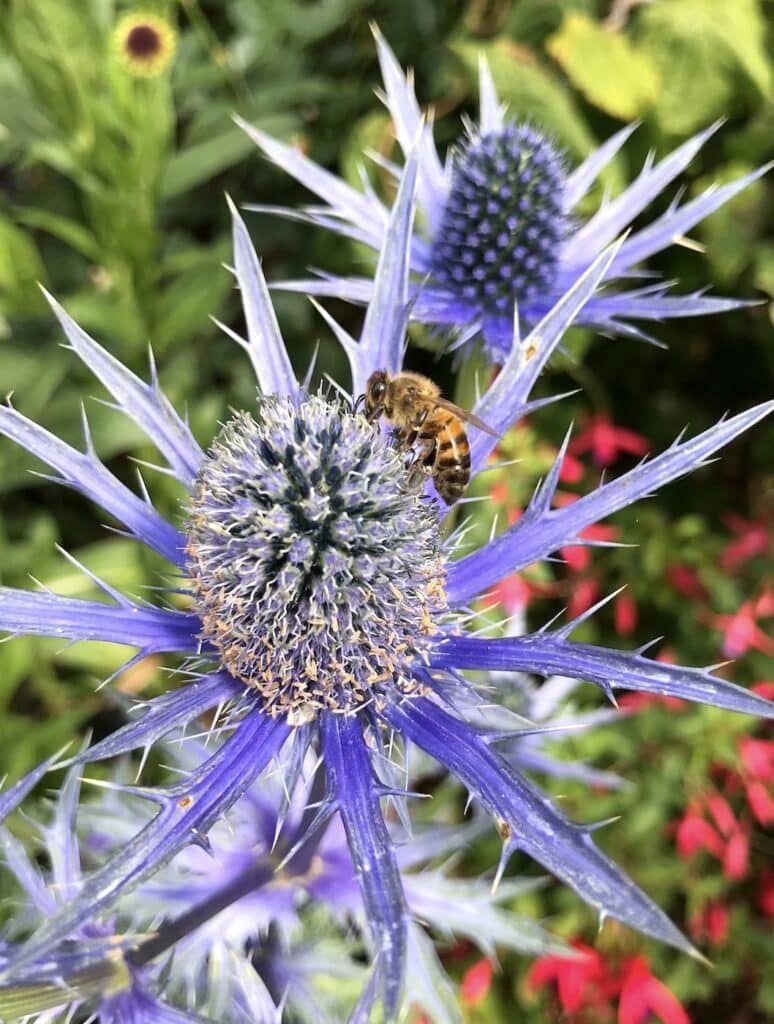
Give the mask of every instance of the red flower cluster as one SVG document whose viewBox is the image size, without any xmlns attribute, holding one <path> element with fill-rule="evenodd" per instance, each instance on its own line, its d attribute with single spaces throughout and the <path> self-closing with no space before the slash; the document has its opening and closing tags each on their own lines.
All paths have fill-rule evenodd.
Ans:
<svg viewBox="0 0 774 1024">
<path fill-rule="evenodd" d="M 609 965 L 599 952 L 579 942 L 572 942 L 577 955 L 568 957 L 550 955 L 538 959 L 529 969 L 526 980 L 527 987 L 533 991 L 550 986 L 554 989 L 563 1013 L 578 1015 L 574 1018 L 579 1022 L 585 1019 L 599 1021 L 614 1019 L 614 1000 L 618 1001 L 617 1024 L 644 1024 L 655 1019 L 667 1024 L 690 1024 L 687 1013 L 673 993 L 661 981 L 651 974 L 648 961 L 643 955 L 626 958 L 616 967 Z M 583 1018 L 586 1010 L 591 1015 Z"/>
<path fill-rule="evenodd" d="M 736 515 L 729 515 L 725 520 L 730 529 L 737 534 L 736 538 L 728 544 L 722 553 L 719 560 L 720 568 L 727 572 L 732 572 L 752 558 L 766 554 L 769 550 L 774 540 L 774 533 L 773 524 L 764 520 L 755 521 L 748 520 Z"/>
<path fill-rule="evenodd" d="M 621 454 L 644 455 L 650 450 L 650 442 L 644 437 L 630 430 L 616 426 L 607 414 L 599 413 L 582 419 L 582 429 L 571 441 L 567 449 L 571 456 L 589 453 L 596 464 L 603 467 L 611 466 Z"/>
<path fill-rule="evenodd" d="M 678 854 L 685 859 L 693 857 L 700 849 L 704 849 L 721 862 L 725 878 L 736 880 L 743 878 L 747 873 L 749 854 L 749 822 L 738 820 L 726 798 L 717 792 L 696 799 L 691 802 L 676 827 L 676 841 Z"/>
<path fill-rule="evenodd" d="M 774 616 L 774 590 L 766 588 L 757 598 L 744 602 L 733 615 L 710 614 L 706 618 L 707 623 L 713 628 L 723 633 L 722 653 L 729 658 L 739 657 L 752 648 L 774 656 L 774 639 L 770 633 L 759 626 L 757 621 Z"/>
<path fill-rule="evenodd" d="M 744 735 L 738 741 L 738 766 L 716 765 L 712 775 L 722 789 L 708 790 L 691 801 L 681 819 L 675 823 L 676 844 L 679 855 L 685 859 L 692 858 L 700 850 L 705 850 L 720 862 L 725 877 L 733 882 L 750 877 L 750 836 L 755 822 L 766 829 L 774 825 L 774 740 Z M 726 938 L 729 924 L 729 907 L 721 899 L 706 903 L 691 919 L 689 926 L 693 938 L 715 946 L 722 945 Z M 764 916 L 774 917 L 774 869 L 765 866 L 757 877 L 758 902 Z M 755 692 L 770 697 L 774 695 L 774 682 L 761 682 L 752 687 Z M 737 806 L 741 795 L 745 801 L 736 812 L 727 798 L 736 798 Z"/>
</svg>

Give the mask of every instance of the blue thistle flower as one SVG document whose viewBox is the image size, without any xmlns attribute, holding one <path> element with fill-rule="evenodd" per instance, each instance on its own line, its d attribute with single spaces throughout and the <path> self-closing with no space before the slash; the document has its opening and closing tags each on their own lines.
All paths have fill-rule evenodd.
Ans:
<svg viewBox="0 0 774 1024">
<path fill-rule="evenodd" d="M 592 826 L 572 823 L 493 746 L 499 731 L 477 729 L 456 712 L 456 698 L 477 692 L 460 675 L 466 668 L 568 675 L 591 681 L 611 697 L 615 688 L 667 693 L 737 711 L 772 716 L 773 704 L 706 671 L 656 663 L 645 656 L 572 642 L 574 623 L 524 636 L 490 639 L 465 633 L 462 620 L 470 601 L 501 578 L 575 542 L 584 528 L 697 467 L 774 408 L 774 402 L 746 411 L 670 448 L 563 509 L 551 507 L 563 451 L 518 523 L 463 558 L 434 538 L 441 516 L 435 501 L 407 490 L 388 437 L 368 433 L 358 415 L 340 403 L 309 396 L 293 375 L 260 266 L 244 225 L 233 208 L 236 275 L 245 312 L 247 338 L 237 338 L 251 359 L 261 393 L 255 419 L 238 415 L 205 454 L 163 393 L 152 365 L 150 383 L 143 382 L 93 340 L 50 298 L 70 345 L 112 394 L 118 408 L 141 426 L 191 496 L 182 532 L 106 469 L 87 436 L 85 451 L 75 450 L 10 407 L 0 409 L 0 431 L 51 465 L 62 482 L 96 501 L 131 534 L 171 560 L 192 600 L 187 612 L 140 604 L 104 584 L 109 603 L 0 587 L 0 628 L 11 634 L 41 634 L 76 640 L 103 639 L 148 652 L 177 652 L 201 666 L 187 684 L 138 705 L 139 717 L 72 759 L 79 765 L 146 748 L 213 709 L 228 707 L 230 736 L 199 765 L 169 785 L 125 790 L 155 806 L 152 820 L 82 883 L 76 895 L 48 917 L 16 954 L 9 972 L 28 967 L 141 884 L 193 842 L 207 847 L 207 833 L 281 753 L 298 765 L 312 745 L 324 764 L 326 788 L 309 835 L 337 814 L 347 842 L 372 940 L 375 968 L 358 1013 L 380 996 L 388 1020 L 399 1012 L 409 937 L 407 904 L 394 845 L 380 806 L 385 796 L 401 803 L 406 794 L 385 756 L 393 738 L 416 745 L 457 776 L 494 819 L 504 843 L 500 872 L 517 849 L 530 855 L 604 914 L 691 954 L 692 946 L 656 905 L 592 842 Z M 411 154 L 384 235 L 372 296 L 358 342 L 323 311 L 350 361 L 356 395 L 374 369 L 399 370 L 407 327 L 412 221 L 419 160 Z M 567 328 L 590 300 L 621 250 L 615 245 L 598 256 L 507 359 L 498 377 L 472 411 L 495 429 L 504 430 L 530 408 L 529 390 Z M 480 431 L 470 440 L 473 471 L 481 470 L 495 442 Z"/>
<path fill-rule="evenodd" d="M 110 1024 L 206 1024 L 203 1018 L 172 1008 L 157 994 L 163 986 L 156 968 L 135 969 L 128 954 L 143 936 L 117 931 L 114 922 L 93 919 L 74 928 L 68 939 L 55 945 L 20 969 L 13 968 L 13 986 L 0 987 L 0 1009 L 4 1019 L 22 1017 L 31 1024 L 51 1024 L 72 1017 L 77 1011 L 98 1013 L 100 1021 Z M 46 878 L 21 844 L 6 828 L 0 828 L 0 837 L 5 863 L 15 878 L 24 896 L 10 923 L 9 941 L 0 944 L 0 969 L 6 971 L 15 961 L 19 945 L 18 938 L 38 921 L 56 914 L 61 905 L 76 894 L 83 880 L 80 855 L 75 826 L 82 769 L 78 766 L 69 770 L 47 826 L 37 826 L 50 867 Z"/>
<path fill-rule="evenodd" d="M 411 255 L 413 319 L 444 331 L 460 331 L 450 346 L 459 347 L 481 332 L 488 355 L 497 363 L 506 359 L 514 340 L 514 313 L 527 329 L 534 327 L 613 240 L 632 225 L 652 200 L 674 181 L 717 128 L 715 124 L 690 139 L 656 165 L 650 156 L 637 179 L 617 197 L 606 200 L 588 220 L 574 213 L 600 173 L 636 129 L 636 124 L 623 128 L 573 170 L 555 144 L 534 125 L 507 121 L 485 60 L 480 63 L 480 117 L 442 163 L 433 141 L 431 127 L 423 121 L 410 74 L 407 79 L 386 41 L 374 27 L 384 86 L 383 100 L 393 120 L 394 132 L 405 155 L 417 146 L 419 225 L 412 236 Z M 655 341 L 638 322 L 720 313 L 747 304 L 743 301 L 697 294 L 670 296 L 670 283 L 657 281 L 627 286 L 627 279 L 641 277 L 640 262 L 670 245 L 769 169 L 770 164 L 681 205 L 676 200 L 662 216 L 629 234 L 599 284 L 619 283 L 588 300 L 576 321 L 604 332 Z M 389 211 L 369 186 L 362 193 L 295 150 L 237 118 L 266 156 L 328 204 L 301 211 L 250 203 L 246 209 L 276 213 L 317 225 L 381 250 Z M 370 278 L 342 277 L 319 272 L 317 279 L 276 283 L 274 287 L 368 304 L 373 292 Z M 388 172 L 398 174 L 394 164 L 384 164 Z"/>
<path fill-rule="evenodd" d="M 243 893 L 208 918 L 198 914 L 199 926 L 179 938 L 166 973 L 168 994 L 187 1006 L 222 1022 L 239 1021 L 243 1001 L 252 990 L 267 991 L 304 1019 L 326 1020 L 346 1005 L 331 1006 L 325 988 L 314 983 L 313 973 L 357 977 L 363 971 L 353 960 L 352 921 L 365 933 L 367 926 L 354 869 L 340 821 L 332 817 L 311 841 L 306 841 L 317 779 L 315 766 L 307 756 L 295 791 L 287 793 L 287 779 L 296 777 L 299 768 L 282 759 L 276 772 L 255 782 L 209 834 L 207 848 L 188 846 L 148 881 L 119 901 L 117 911 L 136 931 L 163 936 L 189 907 L 223 907 L 222 892 Z M 467 825 L 413 829 L 409 836 L 401 825 L 390 828 L 411 916 L 445 937 L 469 938 L 484 952 L 493 954 L 496 945 L 531 954 L 567 952 L 565 946 L 532 921 L 501 909 L 501 903 L 542 884 L 540 879 L 508 879 L 494 891 L 488 882 L 451 876 L 444 868 L 426 867 L 427 862 L 452 857 L 483 831 L 484 821 L 477 820 Z M 127 797 L 120 782 L 110 785 L 103 800 L 83 807 L 85 847 L 92 860 L 103 861 L 148 824 L 148 807 Z M 164 758 L 183 771 L 193 771 L 209 753 L 197 742 L 167 745 Z M 431 940 L 417 923 L 410 938 L 439 986 L 452 987 L 441 966 L 435 962 Z M 409 960 L 406 983 L 409 1003 L 425 1006 L 426 987 Z M 310 928 L 336 947 L 338 963 L 321 970 L 326 947 L 308 943 Z M 349 944 L 335 939 L 335 923 L 350 936 Z"/>
</svg>

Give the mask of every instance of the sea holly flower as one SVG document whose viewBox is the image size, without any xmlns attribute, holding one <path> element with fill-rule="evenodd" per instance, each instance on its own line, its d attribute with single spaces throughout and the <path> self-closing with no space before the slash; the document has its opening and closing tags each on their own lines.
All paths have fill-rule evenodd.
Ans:
<svg viewBox="0 0 774 1024">
<path fill-rule="evenodd" d="M 119 901 L 117 911 L 138 932 L 156 934 L 149 945 L 159 952 L 167 946 L 166 934 L 176 938 L 176 954 L 166 971 L 167 992 L 179 1002 L 222 1022 L 239 1022 L 244 995 L 258 984 L 303 1019 L 325 1020 L 343 1008 L 332 1004 L 325 986 L 315 985 L 311 973 L 355 977 L 363 971 L 353 960 L 359 944 L 342 940 L 355 921 L 362 932 L 367 927 L 355 872 L 340 821 L 334 817 L 306 842 L 320 780 L 308 755 L 292 794 L 285 788 L 298 769 L 282 758 L 276 771 L 255 781 L 221 821 L 210 830 L 206 846 L 188 846 L 150 879 Z M 564 944 L 531 920 L 506 911 L 502 904 L 542 884 L 540 879 L 507 879 L 494 892 L 489 881 L 456 877 L 443 868 L 427 866 L 432 862 L 447 861 L 483 831 L 481 820 L 463 826 L 415 827 L 407 837 L 401 827 L 390 827 L 408 907 L 415 922 L 410 940 L 419 956 L 407 965 L 407 994 L 411 1002 L 433 1010 L 422 975 L 432 977 L 432 989 L 452 985 L 434 955 L 426 927 L 445 937 L 465 937 L 490 955 L 497 945 L 531 955 L 564 951 Z M 124 783 L 117 778 L 99 802 L 83 807 L 84 852 L 96 863 L 103 862 L 144 828 L 152 814 L 143 802 L 126 795 Z M 192 772 L 209 756 L 202 743 L 166 743 L 163 760 L 181 771 Z M 337 945 L 339 964 L 322 971 L 321 961 L 334 939 L 337 923 L 343 936 Z M 312 911 L 315 933 L 322 933 L 321 913 L 326 912 L 326 939 L 319 949 L 308 941 L 308 911 Z M 197 906 L 196 925 L 186 932 L 179 924 Z"/>
<path fill-rule="evenodd" d="M 454 558 L 454 538 L 444 541 L 437 500 L 408 483 L 404 455 L 344 399 L 309 394 L 292 373 L 262 271 L 243 223 L 234 210 L 235 271 L 245 312 L 247 337 L 239 340 L 250 357 L 260 390 L 254 413 L 237 412 L 204 452 L 165 396 L 153 367 L 147 384 L 85 333 L 53 298 L 49 300 L 71 346 L 153 443 L 189 495 L 180 523 L 172 523 L 104 467 L 88 437 L 84 452 L 71 447 L 9 406 L 0 410 L 0 430 L 53 468 L 63 483 L 97 501 L 130 535 L 164 555 L 176 570 L 175 593 L 190 595 L 185 610 L 139 603 L 104 583 L 109 602 L 78 600 L 50 593 L 0 588 L 0 628 L 11 634 L 43 634 L 71 640 L 107 640 L 148 653 L 176 652 L 189 660 L 186 684 L 139 703 L 136 719 L 72 759 L 80 765 L 150 746 L 217 708 L 230 734 L 198 767 L 167 786 L 134 786 L 130 792 L 155 806 L 154 817 L 50 916 L 15 955 L 13 971 L 31 964 L 148 879 L 192 842 L 206 845 L 209 831 L 281 754 L 297 766 L 312 745 L 324 766 L 325 788 L 308 836 L 337 814 L 348 845 L 373 946 L 375 970 L 358 1012 L 363 1014 L 379 995 L 388 1020 L 399 1011 L 410 932 L 400 866 L 380 803 L 387 797 L 402 809 L 406 790 L 386 753 L 414 743 L 460 780 L 495 821 L 504 845 L 499 874 L 517 849 L 533 857 L 602 913 L 689 953 L 693 947 L 655 904 L 594 844 L 591 824 L 576 825 L 496 749 L 501 730 L 478 730 L 455 710 L 466 697 L 491 702 L 461 675 L 466 669 L 570 676 L 592 681 L 611 698 L 616 688 L 670 694 L 752 714 L 772 715 L 772 703 L 707 671 L 654 663 L 640 650 L 629 653 L 573 642 L 574 622 L 523 636 L 488 639 L 465 631 L 469 604 L 499 580 L 579 539 L 581 530 L 697 467 L 774 408 L 774 402 L 742 413 L 672 447 L 561 509 L 553 505 L 564 448 L 519 521 L 477 550 Z M 407 327 L 411 238 L 418 160 L 408 159 L 387 225 L 372 295 L 359 341 L 324 314 L 349 358 L 356 396 L 376 368 L 393 374 L 400 368 Z M 604 251 L 556 302 L 521 347 L 513 347 L 499 374 L 472 411 L 500 433 L 527 412 L 531 387 L 565 331 L 595 293 L 620 249 Z M 496 440 L 487 434 L 471 432 L 471 470 L 481 471 Z"/>
<path fill-rule="evenodd" d="M 442 161 L 433 142 L 431 126 L 423 122 L 410 74 L 407 79 L 386 41 L 374 30 L 384 84 L 383 100 L 393 120 L 394 132 L 405 155 L 419 139 L 419 216 L 410 252 L 412 310 L 414 319 L 445 331 L 459 330 L 456 346 L 482 332 L 486 350 L 494 362 L 503 362 L 514 344 L 514 311 L 528 329 L 534 326 L 616 237 L 625 231 L 682 172 L 718 126 L 700 132 L 656 164 L 650 155 L 637 179 L 620 195 L 605 200 L 595 214 L 585 219 L 576 210 L 597 178 L 637 126 L 624 127 L 574 169 L 552 140 L 535 125 L 508 121 L 486 63 L 480 65 L 480 117 Z M 676 199 L 665 213 L 629 234 L 599 284 L 619 283 L 588 300 L 576 321 L 605 332 L 652 340 L 638 323 L 723 312 L 744 303 L 697 293 L 673 297 L 668 283 L 657 280 L 638 281 L 642 261 L 672 244 L 767 170 L 763 168 L 720 187 L 713 187 L 682 205 Z M 360 192 L 294 149 L 239 120 L 243 128 L 273 163 L 294 177 L 327 205 L 303 211 L 251 205 L 250 209 L 303 219 L 380 251 L 388 222 L 388 209 L 369 185 Z M 282 283 L 280 287 L 367 304 L 374 287 L 369 278 L 332 276 L 320 271 L 318 279 Z M 386 170 L 397 175 L 395 166 L 387 163 Z"/>
<path fill-rule="evenodd" d="M 205 1018 L 183 1012 L 167 1004 L 158 994 L 163 985 L 159 972 L 151 968 L 136 969 L 129 955 L 142 936 L 118 932 L 113 921 L 95 918 L 73 929 L 66 942 L 59 943 L 15 973 L 13 986 L 0 987 L 0 1013 L 4 1020 L 21 1018 L 39 1024 L 71 1019 L 76 1012 L 91 1013 L 108 1024 L 205 1024 Z M 0 828 L 0 841 L 4 863 L 15 878 L 24 898 L 17 904 L 8 931 L 10 940 L 0 945 L 0 968 L 5 969 L 14 960 L 19 938 L 37 921 L 56 914 L 58 908 L 76 893 L 83 880 L 75 823 L 80 785 L 80 767 L 74 767 L 67 776 L 47 824 L 37 827 L 50 868 L 44 875 L 19 840 L 4 828 Z"/>
</svg>

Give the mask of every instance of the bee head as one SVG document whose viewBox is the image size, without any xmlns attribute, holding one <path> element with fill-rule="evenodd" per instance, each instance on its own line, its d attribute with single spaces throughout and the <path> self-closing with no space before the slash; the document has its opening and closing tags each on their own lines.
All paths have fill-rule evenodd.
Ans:
<svg viewBox="0 0 774 1024">
<path fill-rule="evenodd" d="M 383 402 L 387 391 L 388 375 L 384 370 L 378 370 L 371 374 L 366 384 L 365 399 L 365 413 L 369 421 L 377 419 L 383 410 Z"/>
</svg>

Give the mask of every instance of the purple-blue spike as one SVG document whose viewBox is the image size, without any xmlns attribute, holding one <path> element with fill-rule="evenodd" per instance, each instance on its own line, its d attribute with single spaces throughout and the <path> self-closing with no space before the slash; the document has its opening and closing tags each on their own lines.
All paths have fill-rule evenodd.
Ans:
<svg viewBox="0 0 774 1024">
<path fill-rule="evenodd" d="M 0 823 L 12 813 L 34 787 L 60 758 L 63 751 L 59 751 L 38 765 L 34 769 L 3 792 L 0 792 Z"/>
<path fill-rule="evenodd" d="M 121 727 L 104 739 L 94 744 L 65 763 L 72 764 L 84 764 L 122 755 L 152 745 L 174 730 L 180 729 L 212 709 L 228 701 L 236 701 L 244 696 L 245 688 L 226 673 L 219 672 L 199 681 L 190 683 L 181 688 L 154 698 L 139 719 Z"/>
<path fill-rule="evenodd" d="M 247 342 L 245 347 L 250 358 L 261 392 L 265 395 L 293 396 L 298 392 L 298 386 L 277 321 L 261 266 L 246 227 L 234 203 L 227 197 L 233 224 L 233 244 L 235 269 L 240 291 L 247 330 Z"/>
<path fill-rule="evenodd" d="M 140 832 L 103 866 L 85 879 L 76 898 L 66 904 L 42 926 L 18 951 L 0 977 L 42 956 L 84 924 L 112 905 L 119 896 L 135 887 L 190 843 L 192 834 L 206 831 L 232 806 L 279 751 L 291 730 L 285 723 L 254 710 L 243 719 L 229 738 L 208 760 L 182 780 L 167 787 L 146 791 L 132 790 L 137 794 L 142 792 L 161 806 L 158 813 Z"/>
<path fill-rule="evenodd" d="M 0 433 L 17 443 L 58 472 L 59 476 L 52 479 L 85 495 L 126 526 L 132 535 L 177 565 L 182 564 L 184 540 L 181 534 L 150 505 L 118 480 L 99 460 L 87 435 L 87 452 L 80 452 L 9 406 L 0 406 Z"/>
<path fill-rule="evenodd" d="M 639 931 L 692 955 L 697 955 L 690 943 L 659 908 L 608 858 L 595 846 L 585 827 L 572 822 L 559 812 L 543 794 L 480 740 L 469 726 L 448 714 L 429 700 L 418 698 L 386 707 L 383 714 L 390 725 L 424 750 L 461 780 L 495 818 L 503 841 L 506 856 L 517 850 L 525 852 L 566 883 L 602 914 L 612 916 Z"/>
<path fill-rule="evenodd" d="M 678 440 L 666 451 L 564 507 L 543 511 L 540 491 L 536 497 L 539 505 L 531 504 L 514 526 L 485 547 L 451 564 L 447 580 L 447 596 L 451 607 L 463 607 L 474 597 L 508 575 L 549 555 L 563 546 L 576 542 L 582 530 L 655 491 L 662 486 L 705 464 L 714 453 L 774 410 L 773 401 L 752 408 L 732 418 L 722 420 L 713 427 L 687 441 Z"/>
<path fill-rule="evenodd" d="M 383 369 L 392 375 L 400 369 L 408 321 L 408 290 L 410 245 L 414 214 L 414 204 L 418 159 L 415 152 L 409 156 L 402 174 L 395 202 L 386 231 L 373 283 L 373 294 L 368 307 L 360 339 L 358 376 L 353 382 L 353 394 L 364 392 L 367 376 L 374 368 Z"/>
<path fill-rule="evenodd" d="M 119 408 L 137 423 L 167 460 L 181 482 L 190 487 L 197 473 L 203 454 L 187 424 L 175 411 L 163 392 L 156 386 L 146 384 L 80 328 L 53 296 L 43 289 L 45 296 L 62 327 L 72 348 L 113 395 Z"/>
<path fill-rule="evenodd" d="M 439 645 L 431 657 L 431 667 L 444 668 L 530 672 L 542 676 L 559 675 L 588 680 L 596 684 L 612 699 L 614 690 L 629 690 L 664 695 L 767 718 L 774 718 L 774 703 L 744 688 L 714 676 L 708 670 L 687 668 L 654 661 L 636 652 L 625 652 L 569 641 L 561 631 L 555 633 L 542 632 L 525 636 L 489 639 L 461 636 L 450 637 Z"/>
<path fill-rule="evenodd" d="M 73 640 L 98 640 L 141 648 L 147 652 L 174 651 L 196 653 L 201 646 L 197 637 L 201 627 L 198 617 L 192 614 L 132 605 L 129 601 L 117 606 L 79 599 L 69 598 L 46 592 L 33 592 L 0 587 L 0 631 L 12 634 L 36 635 Z"/>
<path fill-rule="evenodd" d="M 495 381 L 474 408 L 474 414 L 502 434 L 523 413 L 525 404 L 537 378 L 569 327 L 602 282 L 619 247 L 620 243 L 605 251 L 559 300 L 541 321 L 519 345 L 510 349 L 510 353 Z M 474 469 L 482 466 L 497 441 L 489 435 L 478 431 L 471 439 L 471 459 Z"/>
<path fill-rule="evenodd" d="M 395 1020 L 399 1006 L 405 969 L 406 943 L 406 911 L 402 885 L 394 850 L 380 807 L 381 786 L 374 773 L 360 722 L 356 716 L 327 714 L 322 720 L 325 765 L 334 799 L 346 833 L 348 845 L 358 879 L 375 948 L 380 991 L 386 1020 Z"/>
</svg>

